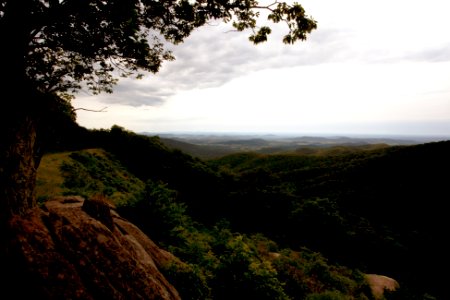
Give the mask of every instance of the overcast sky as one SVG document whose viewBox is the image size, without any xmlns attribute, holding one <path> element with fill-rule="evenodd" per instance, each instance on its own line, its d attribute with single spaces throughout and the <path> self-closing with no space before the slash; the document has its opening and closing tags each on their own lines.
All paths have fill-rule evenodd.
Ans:
<svg viewBox="0 0 450 300">
<path fill-rule="evenodd" d="M 299 0 L 308 13 L 318 22 L 318 29 L 313 32 L 307 41 L 285 46 L 281 41 L 284 28 L 282 23 L 276 25 L 268 43 L 256 46 L 248 42 L 248 33 L 229 32 L 230 25 L 205 26 L 194 32 L 182 45 L 172 46 L 176 61 L 164 63 L 160 72 L 140 80 L 127 79 L 120 82 L 113 94 L 94 96 L 81 93 L 73 102 L 73 106 L 91 109 L 107 108 L 105 113 L 77 111 L 79 124 L 89 128 L 110 128 L 114 123 L 136 132 L 241 132 L 317 134 L 367 134 L 450 135 L 450 1 L 446 0 Z"/>
</svg>

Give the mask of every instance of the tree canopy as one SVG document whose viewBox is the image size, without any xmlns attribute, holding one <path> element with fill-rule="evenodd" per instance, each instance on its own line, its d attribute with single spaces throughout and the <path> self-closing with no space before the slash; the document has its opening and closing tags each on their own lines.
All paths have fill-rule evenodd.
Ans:
<svg viewBox="0 0 450 300">
<path fill-rule="evenodd" d="M 287 32 L 283 39 L 284 43 L 290 44 L 300 40 L 305 40 L 307 36 L 316 26 L 316 21 L 307 15 L 300 4 L 275 1 L 264 5 L 254 0 L 120 0 L 0 0 L 0 36 L 9 49 L 0 50 L 4 61 L 6 57 L 15 61 L 14 68 L 33 83 L 41 92 L 68 95 L 84 87 L 94 93 L 103 92 L 112 92 L 112 87 L 121 76 L 142 76 L 141 71 L 157 73 L 163 61 L 174 59 L 172 53 L 166 49 L 167 42 L 176 44 L 182 42 L 196 28 L 204 25 L 213 19 L 231 23 L 237 31 L 251 30 L 249 40 L 256 44 L 266 41 L 271 31 L 270 27 L 257 25 L 261 10 L 268 10 L 268 20 L 274 23 L 284 22 L 287 26 Z"/>
<path fill-rule="evenodd" d="M 163 61 L 175 59 L 166 45 L 181 43 L 194 29 L 202 26 L 213 20 L 231 22 L 237 31 L 250 30 L 250 41 L 256 44 L 266 41 L 272 29 L 259 25 L 260 11 L 268 11 L 268 22 L 285 24 L 288 30 L 282 41 L 289 44 L 306 38 L 308 33 L 316 28 L 316 23 L 298 3 L 288 4 L 275 0 L 268 4 L 261 4 L 255 0 L 51 0 L 0 0 L 0 83 L 4 110 L 0 110 L 0 218 L 23 212 L 35 205 L 33 193 L 37 169 L 42 153 L 43 140 L 42 133 L 49 134 L 53 128 L 60 126 L 54 123 L 55 114 L 74 113 L 69 101 L 78 90 L 83 89 L 95 93 L 110 92 L 120 77 L 135 76 L 139 78 L 146 72 L 158 72 Z"/>
</svg>

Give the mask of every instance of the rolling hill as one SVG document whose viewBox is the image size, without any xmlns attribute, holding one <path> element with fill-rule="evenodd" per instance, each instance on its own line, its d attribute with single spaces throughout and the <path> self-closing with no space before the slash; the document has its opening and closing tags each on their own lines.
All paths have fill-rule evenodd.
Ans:
<svg viewBox="0 0 450 300">
<path fill-rule="evenodd" d="M 217 267 L 226 262 L 218 259 L 224 249 L 230 253 L 232 245 L 251 250 L 245 264 L 263 262 L 273 267 L 283 261 L 283 269 L 277 269 L 281 277 L 267 276 L 265 283 L 276 279 L 305 296 L 313 291 L 307 287 L 300 287 L 292 277 L 312 262 L 315 252 L 318 256 L 316 261 L 325 265 L 333 284 L 323 278 L 317 282 L 325 283 L 319 293 L 365 294 L 348 287 L 338 290 L 335 276 L 344 276 L 349 269 L 359 274 L 382 274 L 398 279 L 403 299 L 444 298 L 449 295 L 439 268 L 448 262 L 448 248 L 444 239 L 449 223 L 445 213 L 446 199 L 450 199 L 445 173 L 450 168 L 450 141 L 398 146 L 377 145 L 316 147 L 286 154 L 236 153 L 205 161 L 169 147 L 163 139 L 136 134 L 114 126 L 111 130 L 93 131 L 83 139 L 91 150 L 70 153 L 54 153 L 45 158 L 49 161 L 71 160 L 61 164 L 73 166 L 60 168 L 63 177 L 49 182 L 60 185 L 54 191 L 66 193 L 73 191 L 81 194 L 96 191 L 112 196 L 118 195 L 119 212 L 136 224 L 165 247 L 195 267 L 182 274 L 196 280 L 197 293 L 214 293 L 220 290 L 214 278 L 220 278 Z M 299 263 L 296 258 L 307 256 L 304 267 L 297 267 L 289 274 L 281 272 Z M 87 182 L 73 180 L 75 187 L 67 186 L 68 178 L 80 176 Z M 237 271 L 238 267 L 229 262 L 227 272 Z M 293 292 L 286 288 L 283 293 L 295 299 Z M 44 177 L 56 172 L 54 167 L 47 170 L 50 174 L 40 178 L 42 185 Z M 351 281 L 363 288 L 362 282 L 353 277 Z M 243 278 L 241 283 L 255 284 L 253 276 L 250 282 Z M 345 270 L 337 271 L 336 266 L 346 266 Z M 278 253 L 282 260 L 272 260 Z M 307 273 L 312 277 L 319 273 Z"/>
</svg>

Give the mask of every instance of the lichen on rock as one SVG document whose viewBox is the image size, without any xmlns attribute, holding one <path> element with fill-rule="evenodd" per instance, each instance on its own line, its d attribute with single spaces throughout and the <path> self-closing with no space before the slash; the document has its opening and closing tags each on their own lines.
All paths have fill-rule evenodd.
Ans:
<svg viewBox="0 0 450 300">
<path fill-rule="evenodd" d="M 6 227 L 1 254 L 3 279 L 2 290 L 18 299 L 180 299 L 178 292 L 166 279 L 158 269 L 169 262 L 182 263 L 178 259 L 168 252 L 161 249 L 137 227 L 119 216 L 110 205 L 97 199 L 85 200 L 80 197 L 64 197 L 47 201 L 42 207 L 33 209 L 24 216 L 13 216 Z"/>
</svg>

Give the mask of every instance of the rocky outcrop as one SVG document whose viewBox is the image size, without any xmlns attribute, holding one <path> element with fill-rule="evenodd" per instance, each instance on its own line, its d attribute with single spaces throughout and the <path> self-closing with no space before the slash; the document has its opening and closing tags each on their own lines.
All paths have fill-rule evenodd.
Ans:
<svg viewBox="0 0 450 300">
<path fill-rule="evenodd" d="M 2 293 L 10 295 L 1 299 L 180 299 L 178 293 L 158 269 L 169 263 L 181 263 L 176 257 L 160 248 L 135 226 L 119 216 L 108 202 L 100 198 L 85 201 L 80 197 L 66 197 L 47 201 L 41 208 L 35 208 L 23 217 L 13 217 L 6 226 L 1 245 L 1 261 L 2 284 Z"/>
<path fill-rule="evenodd" d="M 371 289 L 373 295 L 375 299 L 384 299 L 384 295 L 385 291 L 393 292 L 399 289 L 399 283 L 394 279 L 386 276 L 375 274 L 366 274 L 365 277 Z"/>
</svg>

